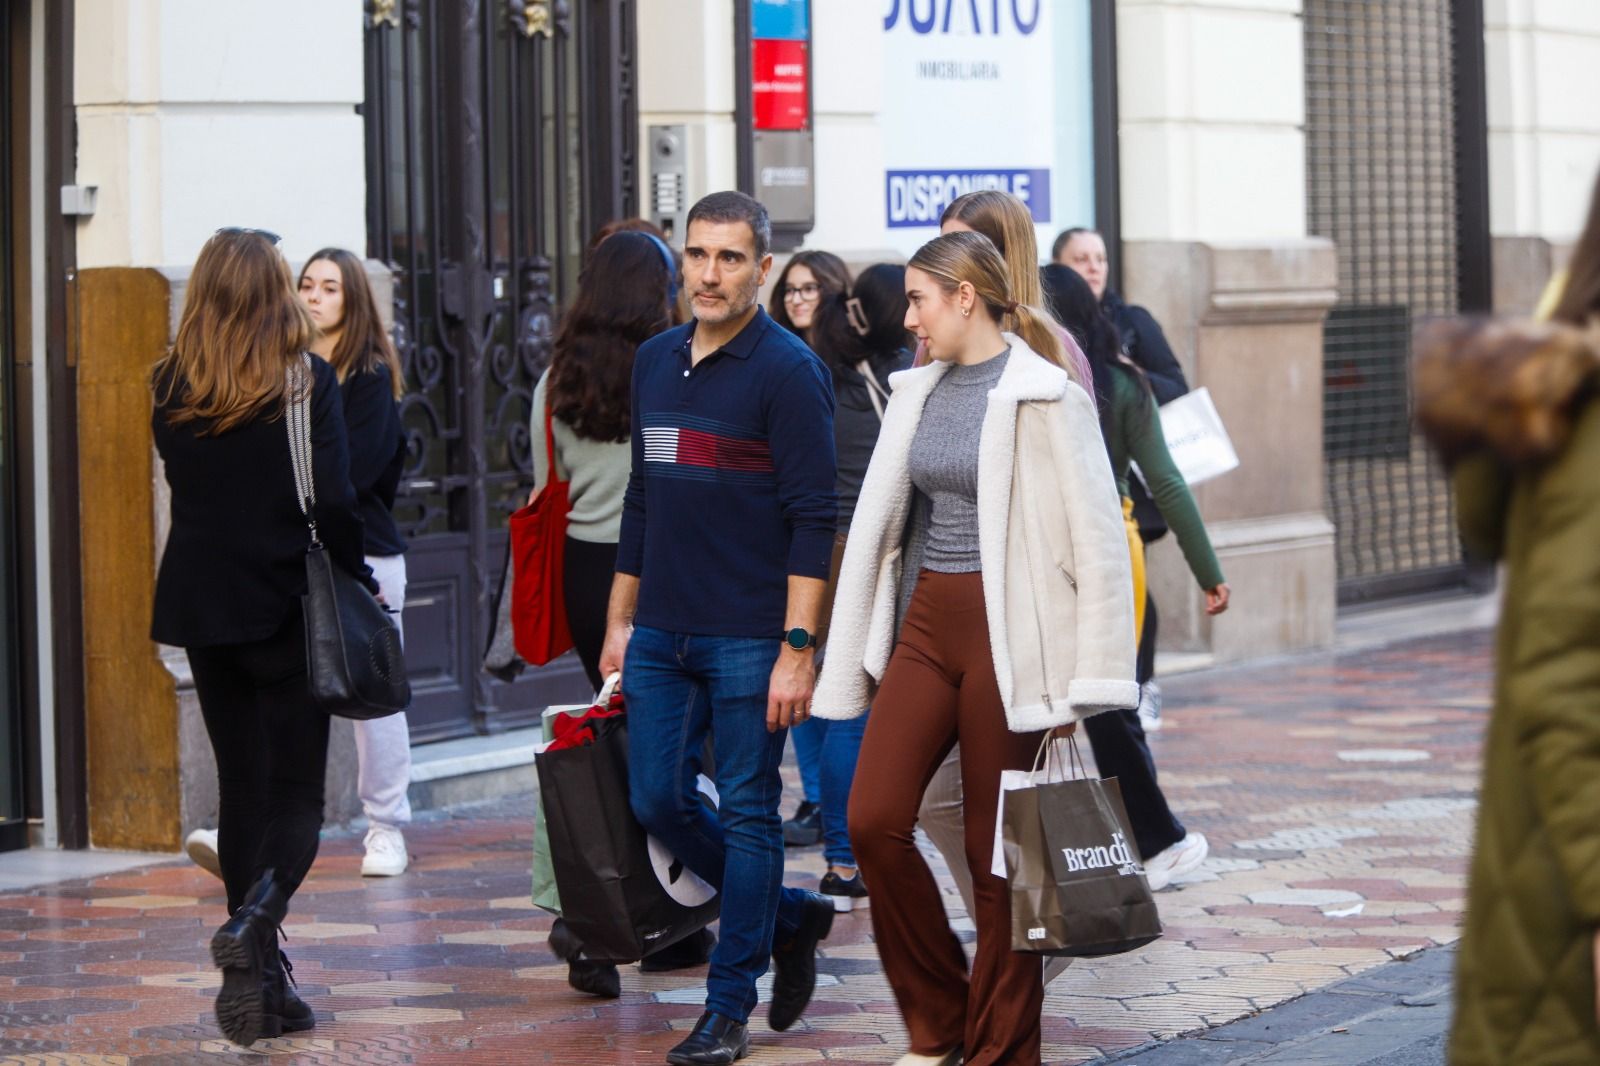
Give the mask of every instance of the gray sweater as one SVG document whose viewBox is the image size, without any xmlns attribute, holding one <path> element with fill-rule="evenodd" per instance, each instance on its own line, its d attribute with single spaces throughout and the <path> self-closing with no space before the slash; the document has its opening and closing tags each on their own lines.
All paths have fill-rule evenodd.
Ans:
<svg viewBox="0 0 1600 1066">
<path fill-rule="evenodd" d="M 568 536 L 576 540 L 594 543 L 616 543 L 619 539 L 623 500 L 631 469 L 632 458 L 630 441 L 614 442 L 597 442 L 580 437 L 559 418 L 553 424 L 557 472 L 569 479 L 570 509 L 568 519 Z M 533 397 L 534 416 L 530 427 L 535 487 L 542 488 L 549 476 L 543 421 L 548 374 L 547 370 L 537 384 Z"/>
<path fill-rule="evenodd" d="M 926 544 L 921 566 L 939 573 L 971 573 L 981 570 L 977 500 L 980 432 L 990 393 L 1003 373 L 1010 351 L 976 365 L 951 367 L 934 387 L 925 404 L 908 463 L 912 483 L 930 502 Z"/>
</svg>

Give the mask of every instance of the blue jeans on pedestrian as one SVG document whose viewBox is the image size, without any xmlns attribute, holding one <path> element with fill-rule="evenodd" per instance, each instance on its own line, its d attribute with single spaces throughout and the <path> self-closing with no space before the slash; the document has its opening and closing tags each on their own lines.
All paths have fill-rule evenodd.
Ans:
<svg viewBox="0 0 1600 1066">
<path fill-rule="evenodd" d="M 821 809 L 825 860 L 831 867 L 854 868 L 856 864 L 849 837 L 847 816 L 851 788 L 868 716 L 864 714 L 852 719 L 828 721 L 820 758 Z M 806 725 L 823 723 L 814 719 Z"/>
<path fill-rule="evenodd" d="M 692 871 L 719 890 L 721 898 L 720 940 L 710 959 L 706 1009 L 743 1024 L 757 1003 L 756 981 L 768 968 L 776 931 L 786 939 L 798 930 L 805 893 L 782 885 L 784 854 L 779 806 L 782 788 L 779 770 L 787 731 L 767 732 L 766 715 L 770 676 L 781 644 L 777 639 L 696 636 L 638 626 L 630 639 L 624 668 L 629 730 L 630 801 L 638 821 Z M 712 737 L 719 808 L 714 816 L 702 806 L 695 784 L 707 735 Z"/>
<path fill-rule="evenodd" d="M 821 766 L 822 754 L 830 721 L 812 718 L 791 729 L 790 736 L 794 749 L 805 801 L 814 805 L 820 805 L 822 801 L 821 777 L 822 773 Z"/>
</svg>

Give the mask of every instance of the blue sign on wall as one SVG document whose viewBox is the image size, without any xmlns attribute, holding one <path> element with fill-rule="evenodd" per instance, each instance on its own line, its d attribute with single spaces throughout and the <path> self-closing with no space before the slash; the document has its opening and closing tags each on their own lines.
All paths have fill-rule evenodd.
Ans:
<svg viewBox="0 0 1600 1066">
<path fill-rule="evenodd" d="M 804 41 L 809 39 L 808 0 L 752 0 L 752 38 L 760 40 L 789 40 Z"/>
<path fill-rule="evenodd" d="M 894 228 L 937 227 L 944 209 L 959 196 L 976 190 L 996 189 L 1010 193 L 1026 203 L 1036 224 L 1051 222 L 1051 172 L 1047 168 L 1028 169 L 960 170 L 896 170 L 887 172 L 886 189 L 888 227 Z"/>
</svg>

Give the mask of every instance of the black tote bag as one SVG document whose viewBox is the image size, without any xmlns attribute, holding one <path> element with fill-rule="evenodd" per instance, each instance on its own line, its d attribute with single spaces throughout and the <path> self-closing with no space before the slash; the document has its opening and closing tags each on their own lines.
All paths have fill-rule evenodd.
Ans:
<svg viewBox="0 0 1600 1066">
<path fill-rule="evenodd" d="M 398 713 L 409 705 L 411 695 L 398 629 L 390 615 L 365 586 L 333 561 L 319 537 L 314 515 L 316 500 L 310 420 L 310 355 L 303 355 L 297 374 L 291 373 L 290 388 L 298 397 L 287 404 L 285 418 L 299 504 L 308 524 L 310 542 L 305 558 L 307 591 L 302 600 L 306 637 L 308 678 L 313 704 L 326 713 L 354 719 L 373 719 Z"/>
<path fill-rule="evenodd" d="M 629 799 L 626 716 L 602 720 L 592 744 L 537 753 L 536 766 L 548 830 L 551 859 L 564 920 L 583 945 L 585 957 L 598 961 L 632 962 L 698 931 L 717 918 L 721 897 L 650 838 L 633 815 Z"/>
<path fill-rule="evenodd" d="M 1049 956 L 1090 957 L 1134 951 L 1162 936 L 1160 918 L 1138 855 L 1116 781 L 1084 778 L 1009 791 L 1004 794 L 1003 842 L 1011 900 L 1013 950 Z"/>
</svg>

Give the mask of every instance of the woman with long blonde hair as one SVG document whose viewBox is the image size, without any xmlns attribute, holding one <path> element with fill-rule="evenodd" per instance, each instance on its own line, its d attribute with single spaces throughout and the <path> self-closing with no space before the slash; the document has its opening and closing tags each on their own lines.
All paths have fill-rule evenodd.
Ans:
<svg viewBox="0 0 1600 1066">
<path fill-rule="evenodd" d="M 957 197 L 941 214 L 941 234 L 964 231 L 976 232 L 988 238 L 996 247 L 1005 263 L 1013 295 L 1020 305 L 1049 309 L 1042 285 L 1036 231 L 1030 210 L 1016 197 L 1000 190 L 980 190 Z M 1055 335 L 1063 353 L 1063 365 L 1075 383 L 1092 395 L 1092 370 L 1077 341 L 1052 318 L 1045 324 Z"/>
<path fill-rule="evenodd" d="M 850 529 L 813 713 L 823 718 L 852 719 L 871 707 L 849 806 L 850 837 L 865 880 L 875 895 L 895 905 L 871 908 L 877 948 L 912 1039 L 905 1063 L 1027 1066 L 1040 1061 L 1041 968 L 1038 958 L 1012 951 L 1008 886 L 989 871 L 1001 772 L 1030 766 L 1044 733 L 1101 711 L 1135 706 L 1132 578 L 1120 508 L 1093 402 L 1060 365 L 1064 356 L 1046 311 L 1016 301 L 1005 263 L 991 242 L 980 234 L 956 232 L 934 239 L 906 267 L 907 327 L 923 343 L 931 362 L 898 376 Z M 963 805 L 964 845 L 959 858 L 973 884 L 978 941 L 970 979 L 962 946 L 946 921 L 940 890 L 913 840 L 919 804 L 930 779 L 959 743 L 959 769 L 968 785 Z"/>
<path fill-rule="evenodd" d="M 194 265 L 174 346 L 153 368 L 153 434 L 171 491 L 171 524 L 157 576 L 151 635 L 158 642 L 185 648 L 217 767 L 220 804 L 218 852 L 230 916 L 211 939 L 212 958 L 223 974 L 215 1014 L 225 1036 L 241 1045 L 314 1026 L 314 1013 L 291 989 L 276 938 L 291 898 L 315 859 L 322 819 L 329 718 L 311 703 L 300 598 L 306 591 L 304 559 L 310 540 L 298 497 L 285 416 L 290 403 L 308 399 L 317 529 L 332 561 L 379 591 L 363 558 L 362 526 L 350 480 L 347 440 L 337 375 L 332 366 L 307 354 L 317 331 L 298 297 L 275 235 L 258 230 L 224 229 L 207 241 Z"/>
</svg>

